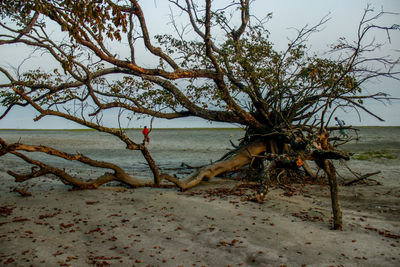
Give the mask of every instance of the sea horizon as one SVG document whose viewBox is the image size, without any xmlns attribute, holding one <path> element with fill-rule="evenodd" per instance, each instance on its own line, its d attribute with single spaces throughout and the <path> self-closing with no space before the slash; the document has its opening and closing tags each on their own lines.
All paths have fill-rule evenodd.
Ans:
<svg viewBox="0 0 400 267">
<path fill-rule="evenodd" d="M 97 131 L 96 129 L 86 128 L 59 128 L 61 129 L 53 128 L 0 128 L 0 131 Z M 239 127 L 169 127 L 163 127 L 157 128 L 159 127 L 154 127 L 151 129 L 156 130 L 242 130 L 244 129 L 238 126 Z M 400 127 L 400 125 L 389 126 L 367 125 L 361 126 L 347 125 L 356 128 L 393 128 Z M 142 128 L 122 128 L 122 130 L 140 130 L 144 128 Z M 117 128 L 110 128 L 113 129 L 119 129 Z"/>
</svg>

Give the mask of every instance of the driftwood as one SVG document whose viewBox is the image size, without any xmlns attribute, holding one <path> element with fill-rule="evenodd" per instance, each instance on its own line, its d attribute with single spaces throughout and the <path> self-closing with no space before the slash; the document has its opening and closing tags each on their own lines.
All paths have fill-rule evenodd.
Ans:
<svg viewBox="0 0 400 267">
<path fill-rule="evenodd" d="M 187 169 L 199 169 L 204 167 L 204 165 L 200 166 L 193 166 L 183 162 L 181 163 L 181 167 L 183 167 Z"/>
<path fill-rule="evenodd" d="M 23 189 L 17 188 L 16 188 L 12 191 L 19 193 L 21 196 L 26 197 L 32 196 L 33 195 L 29 192 Z"/>
<path fill-rule="evenodd" d="M 374 172 L 365 174 L 360 177 L 358 177 L 358 178 L 348 182 L 344 183 L 344 186 L 348 186 L 358 182 L 367 178 L 374 175 L 381 173 L 381 171 L 378 171 Z"/>
</svg>

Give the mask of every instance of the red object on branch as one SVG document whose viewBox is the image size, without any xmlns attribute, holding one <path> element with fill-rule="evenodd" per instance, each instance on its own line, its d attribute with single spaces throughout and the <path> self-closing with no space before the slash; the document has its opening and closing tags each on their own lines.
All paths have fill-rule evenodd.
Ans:
<svg viewBox="0 0 400 267">
<path fill-rule="evenodd" d="M 148 134 L 150 133 L 149 129 L 145 126 L 143 130 L 142 129 L 142 133 L 144 136 L 146 141 L 149 143 L 149 138 Z"/>
</svg>

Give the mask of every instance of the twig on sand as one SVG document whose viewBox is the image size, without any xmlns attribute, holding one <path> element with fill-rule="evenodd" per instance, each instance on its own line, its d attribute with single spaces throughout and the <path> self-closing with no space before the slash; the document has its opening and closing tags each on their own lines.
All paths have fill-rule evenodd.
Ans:
<svg viewBox="0 0 400 267">
<path fill-rule="evenodd" d="M 193 166 L 183 162 L 181 163 L 181 167 L 183 167 L 189 169 L 200 169 L 204 167 L 206 165 L 197 166 Z"/>
<path fill-rule="evenodd" d="M 360 177 L 358 177 L 358 178 L 348 182 L 344 184 L 344 186 L 348 186 L 355 183 L 367 178 L 373 175 L 375 175 L 381 173 L 381 171 L 378 171 L 374 172 L 365 174 Z"/>
<path fill-rule="evenodd" d="M 31 196 L 33 195 L 29 192 L 25 190 L 19 188 L 15 188 L 13 191 L 19 193 L 21 196 L 26 197 Z"/>
</svg>

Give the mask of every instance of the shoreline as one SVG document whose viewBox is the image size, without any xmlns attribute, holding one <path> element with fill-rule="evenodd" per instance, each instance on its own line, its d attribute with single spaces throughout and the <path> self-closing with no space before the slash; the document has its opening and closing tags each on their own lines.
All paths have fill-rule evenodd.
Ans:
<svg viewBox="0 0 400 267">
<path fill-rule="evenodd" d="M 190 130 L 198 130 L 211 131 L 216 130 L 214 131 L 223 130 L 243 130 L 242 128 L 238 127 L 214 127 L 216 128 L 210 127 L 197 127 L 189 128 L 191 127 L 187 127 L 183 128 L 151 128 L 154 130 L 183 130 L 181 131 Z M 98 132 L 96 131 L 98 130 L 86 128 L 88 129 L 82 128 L 83 129 L 78 128 L 74 129 L 27 129 L 5 128 L 0 128 L 0 132 L 3 131 L 57 131 L 69 131 L 74 132 L 87 131 L 91 131 Z M 399 126 L 356 126 L 348 125 L 355 128 L 368 129 L 385 129 L 400 128 L 400 124 Z M 142 128 L 122 128 L 122 130 L 128 130 L 126 131 L 133 130 L 142 130 Z"/>
</svg>

